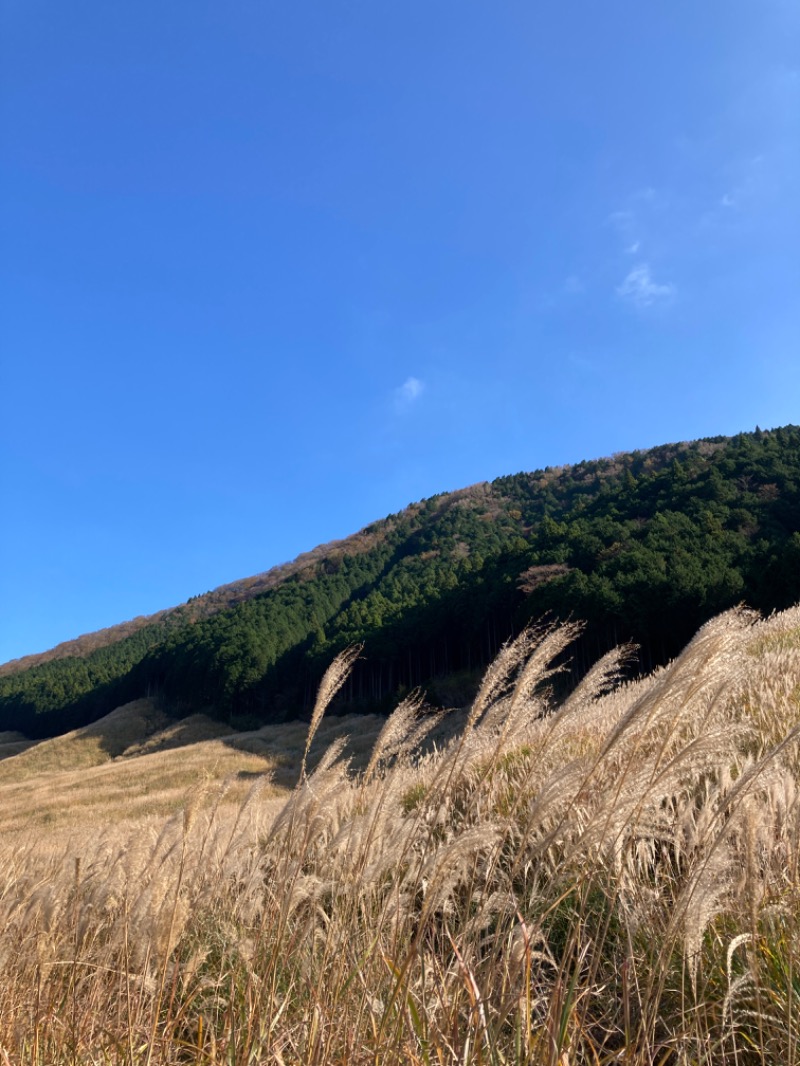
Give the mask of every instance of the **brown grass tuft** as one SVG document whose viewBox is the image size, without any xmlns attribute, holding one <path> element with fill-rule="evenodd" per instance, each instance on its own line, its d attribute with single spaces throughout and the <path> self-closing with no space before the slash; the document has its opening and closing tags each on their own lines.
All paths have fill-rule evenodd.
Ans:
<svg viewBox="0 0 800 1066">
<path fill-rule="evenodd" d="M 800 907 L 799 610 L 764 619 L 733 611 L 706 625 L 672 665 L 632 684 L 618 682 L 630 648 L 607 655 L 561 705 L 554 705 L 546 681 L 577 628 L 534 628 L 503 649 L 458 733 L 422 743 L 436 716 L 429 716 L 415 693 L 384 723 L 371 718 L 323 721 L 324 709 L 359 653 L 353 648 L 327 674 L 308 731 L 294 724 L 172 749 L 160 741 L 101 764 L 57 773 L 46 755 L 39 776 L 30 752 L 9 758 L 0 802 L 0 1063 L 162 1064 L 329 1063 L 605 1065 L 798 1063 Z M 29 811 L 37 832 L 22 829 Z"/>
</svg>

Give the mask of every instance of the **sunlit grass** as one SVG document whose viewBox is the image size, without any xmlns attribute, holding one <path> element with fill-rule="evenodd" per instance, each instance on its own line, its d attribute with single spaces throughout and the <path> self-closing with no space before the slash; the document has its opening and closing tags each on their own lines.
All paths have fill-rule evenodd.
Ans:
<svg viewBox="0 0 800 1066">
<path fill-rule="evenodd" d="M 0 763 L 0 834 L 19 836 L 51 829 L 105 827 L 155 815 L 170 815 L 184 808 L 187 791 L 202 783 L 207 797 L 224 784 L 226 807 L 241 804 L 256 779 L 261 779 L 264 793 L 271 796 L 287 794 L 297 781 L 309 727 L 300 722 L 266 727 L 249 733 L 231 733 L 228 726 L 200 714 L 174 723 L 150 701 L 140 700 L 115 711 L 91 726 L 39 743 L 22 754 Z M 367 759 L 381 722 L 373 716 L 358 717 L 346 716 L 323 722 L 312 752 L 312 763 L 337 736 L 355 734 L 351 747 L 355 758 Z"/>
<path fill-rule="evenodd" d="M 616 680 L 629 649 L 607 656 L 566 701 L 555 707 L 548 696 L 551 664 L 575 628 L 532 630 L 507 647 L 487 674 L 470 712 L 444 723 L 413 695 L 387 720 L 314 718 L 311 730 L 297 723 L 237 736 L 195 739 L 171 723 L 93 767 L 79 763 L 57 773 L 49 759 L 37 777 L 32 751 L 0 763 L 0 1046 L 10 1063 L 244 1064 L 265 1063 L 642 1064 L 797 1064 L 800 997 L 800 813 L 797 758 L 800 610 L 762 621 L 736 611 L 708 623 L 673 665 L 631 685 Z M 333 691 L 347 664 L 338 662 L 322 691 Z"/>
</svg>

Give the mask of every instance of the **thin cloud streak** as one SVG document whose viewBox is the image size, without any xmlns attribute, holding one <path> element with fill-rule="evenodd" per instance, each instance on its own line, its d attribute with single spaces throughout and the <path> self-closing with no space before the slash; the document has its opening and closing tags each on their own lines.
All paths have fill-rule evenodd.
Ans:
<svg viewBox="0 0 800 1066">
<path fill-rule="evenodd" d="M 618 296 L 640 308 L 645 308 L 651 306 L 657 302 L 663 302 L 672 298 L 676 293 L 676 288 L 672 283 L 663 284 L 655 282 L 652 277 L 648 263 L 640 263 L 631 270 L 616 290 Z"/>
</svg>

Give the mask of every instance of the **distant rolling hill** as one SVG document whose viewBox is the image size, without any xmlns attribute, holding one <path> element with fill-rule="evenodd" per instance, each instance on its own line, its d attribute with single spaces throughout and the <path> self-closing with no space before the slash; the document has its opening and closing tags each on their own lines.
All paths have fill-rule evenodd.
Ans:
<svg viewBox="0 0 800 1066">
<path fill-rule="evenodd" d="M 438 702 L 466 702 L 473 679 L 508 637 L 542 615 L 585 619 L 586 630 L 572 657 L 576 673 L 615 643 L 636 640 L 645 668 L 667 660 L 683 646 L 702 622 L 735 603 L 745 602 L 766 612 L 800 600 L 800 428 L 790 427 L 677 444 L 513 476 L 430 498 L 373 524 L 348 539 L 319 547 L 291 563 L 197 597 L 185 605 L 90 635 L 0 668 L 0 729 L 40 738 L 83 727 L 129 701 L 154 696 L 173 717 L 203 712 L 241 729 L 304 715 L 324 669 L 340 648 L 361 641 L 365 652 L 340 700 L 348 709 L 384 710 L 404 691 L 421 683 Z"/>
<path fill-rule="evenodd" d="M 188 792 L 202 793 L 206 805 L 224 801 L 227 806 L 240 804 L 256 784 L 262 798 L 284 794 L 296 783 L 308 733 L 306 724 L 298 722 L 232 734 L 222 723 L 199 714 L 178 721 L 170 720 L 153 700 L 142 699 L 118 708 L 90 725 L 53 738 L 38 741 L 5 740 L 0 733 L 0 835 L 4 839 L 41 839 L 42 832 L 78 830 L 84 837 L 88 826 L 105 833 L 114 824 L 173 814 L 186 805 Z M 355 720 L 344 716 L 324 722 L 308 753 L 311 768 L 334 739 L 350 735 L 347 751 L 362 766 L 384 719 L 362 716 Z"/>
</svg>

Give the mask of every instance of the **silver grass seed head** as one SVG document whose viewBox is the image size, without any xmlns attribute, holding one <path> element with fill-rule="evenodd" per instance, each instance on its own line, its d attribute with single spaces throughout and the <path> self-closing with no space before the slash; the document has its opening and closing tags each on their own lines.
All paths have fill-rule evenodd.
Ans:
<svg viewBox="0 0 800 1066">
<path fill-rule="evenodd" d="M 585 627 L 583 623 L 568 622 L 557 625 L 548 626 L 538 634 L 522 667 L 513 689 L 512 702 L 525 704 L 530 700 L 534 693 L 545 681 L 563 668 L 553 668 L 551 664 L 580 634 Z"/>
<path fill-rule="evenodd" d="M 382 759 L 387 759 L 396 754 L 410 734 L 416 722 L 420 711 L 424 704 L 424 697 L 420 689 L 416 689 L 400 702 L 383 725 L 375 742 L 371 756 L 363 776 L 363 784 L 366 785 L 371 779 Z"/>
<path fill-rule="evenodd" d="M 527 628 L 516 638 L 504 644 L 493 661 L 487 669 L 469 713 L 465 729 L 465 734 L 469 732 L 487 708 L 510 688 L 513 675 L 520 665 L 527 658 L 530 649 L 538 638 L 540 632 L 532 628 Z"/>
<path fill-rule="evenodd" d="M 363 649 L 363 644 L 356 644 L 345 649 L 336 656 L 326 671 L 321 681 L 310 721 L 301 768 L 301 777 L 305 778 L 305 767 L 311 744 L 326 710 L 331 701 L 345 683 L 351 672 Z"/>
</svg>

